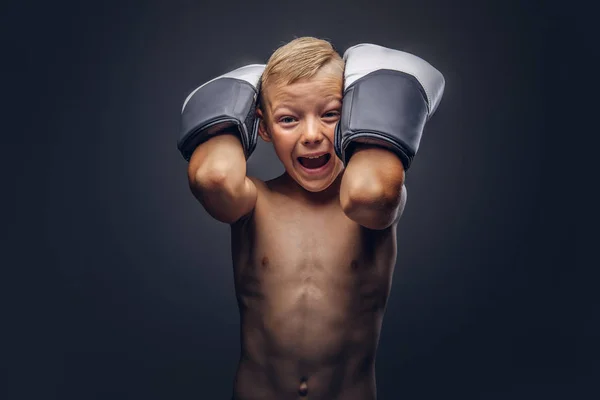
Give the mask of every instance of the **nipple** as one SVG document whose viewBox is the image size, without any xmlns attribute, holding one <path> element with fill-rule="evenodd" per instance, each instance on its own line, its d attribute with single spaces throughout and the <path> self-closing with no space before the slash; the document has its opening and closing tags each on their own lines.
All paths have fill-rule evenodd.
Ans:
<svg viewBox="0 0 600 400">
<path fill-rule="evenodd" d="M 303 397 L 307 396 L 308 392 L 308 390 L 307 379 L 303 377 L 301 380 L 301 382 L 298 390 L 298 394 Z"/>
</svg>

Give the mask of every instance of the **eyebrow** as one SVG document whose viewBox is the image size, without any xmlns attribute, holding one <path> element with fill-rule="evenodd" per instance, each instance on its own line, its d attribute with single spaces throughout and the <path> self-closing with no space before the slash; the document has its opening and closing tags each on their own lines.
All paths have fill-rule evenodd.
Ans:
<svg viewBox="0 0 600 400">
<path fill-rule="evenodd" d="M 284 108 L 294 109 L 295 107 L 287 103 L 280 103 L 282 104 L 278 104 L 275 108 L 273 108 L 272 112 L 274 113 L 279 110 L 279 109 Z"/>
<path fill-rule="evenodd" d="M 341 96 L 334 95 L 330 95 L 325 97 L 319 103 L 323 105 L 326 105 L 334 101 L 341 103 Z M 292 104 L 287 101 L 284 101 L 273 108 L 273 114 L 281 108 L 288 108 L 294 110 L 296 107 Z"/>
<path fill-rule="evenodd" d="M 340 95 L 330 95 L 323 98 L 323 102 L 326 103 L 334 101 L 338 101 L 341 102 L 342 98 L 342 96 Z"/>
</svg>

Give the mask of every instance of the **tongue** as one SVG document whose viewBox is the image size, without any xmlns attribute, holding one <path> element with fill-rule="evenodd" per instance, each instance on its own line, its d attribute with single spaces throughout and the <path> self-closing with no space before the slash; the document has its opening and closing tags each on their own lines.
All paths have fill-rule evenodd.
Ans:
<svg viewBox="0 0 600 400">
<path fill-rule="evenodd" d="M 325 154 L 325 155 L 315 158 L 311 158 L 299 157 L 299 160 L 302 165 L 306 168 L 311 169 L 316 169 L 321 167 L 325 165 L 329 159 L 330 155 L 329 154 Z"/>
</svg>

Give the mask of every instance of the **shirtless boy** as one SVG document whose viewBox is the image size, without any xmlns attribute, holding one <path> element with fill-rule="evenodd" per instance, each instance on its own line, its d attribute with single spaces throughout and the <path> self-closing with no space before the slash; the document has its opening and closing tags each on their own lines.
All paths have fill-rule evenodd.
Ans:
<svg viewBox="0 0 600 400">
<path fill-rule="evenodd" d="M 413 55 L 373 45 L 358 45 L 347 50 L 342 59 L 327 41 L 307 37 L 296 39 L 274 52 L 266 65 L 249 65 L 210 81 L 193 92 L 184 103 L 179 148 L 189 164 L 188 174 L 191 191 L 212 217 L 231 226 L 234 278 L 241 319 L 241 355 L 232 392 L 235 400 L 296 399 L 376 400 L 375 357 L 396 258 L 396 227 L 406 202 L 405 173 L 416 153 L 425 123 L 435 110 L 444 91 L 444 77 L 430 65 Z M 255 147 L 257 136 L 272 144 L 286 171 L 281 176 L 266 182 L 246 175 L 246 161 Z"/>
</svg>

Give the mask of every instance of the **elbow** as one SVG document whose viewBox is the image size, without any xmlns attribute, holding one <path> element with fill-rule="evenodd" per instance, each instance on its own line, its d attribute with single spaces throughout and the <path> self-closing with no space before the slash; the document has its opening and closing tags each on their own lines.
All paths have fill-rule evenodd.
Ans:
<svg viewBox="0 0 600 400">
<path fill-rule="evenodd" d="M 403 191 L 402 187 L 398 188 L 385 186 L 373 183 L 369 183 L 365 185 L 356 185 L 347 189 L 340 199 L 341 207 L 346 216 L 361 225 L 369 229 L 380 230 L 389 227 L 397 218 L 403 196 Z"/>
<path fill-rule="evenodd" d="M 207 169 L 199 168 L 192 176 L 191 183 L 195 188 L 200 189 L 211 191 L 222 189 L 227 181 L 227 172 L 222 169 L 215 168 Z"/>
<path fill-rule="evenodd" d="M 189 182 L 191 189 L 195 192 L 221 192 L 226 191 L 231 182 L 231 174 L 226 165 L 220 165 L 215 164 L 211 165 L 202 165 L 188 172 Z"/>
</svg>

